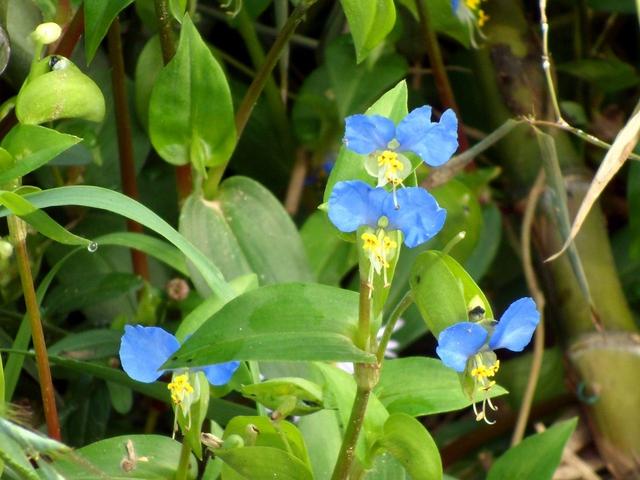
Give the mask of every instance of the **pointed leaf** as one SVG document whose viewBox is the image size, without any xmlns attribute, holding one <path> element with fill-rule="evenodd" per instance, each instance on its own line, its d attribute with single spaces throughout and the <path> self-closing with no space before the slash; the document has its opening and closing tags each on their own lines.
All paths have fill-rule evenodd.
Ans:
<svg viewBox="0 0 640 480">
<path fill-rule="evenodd" d="M 351 339 L 357 329 L 358 295 L 354 292 L 316 284 L 293 283 L 267 286 L 246 293 L 229 302 L 200 327 L 162 368 L 206 365 L 234 360 L 302 361 L 307 360 L 352 361 L 368 362 L 373 361 L 373 355 L 358 349 Z"/>
<path fill-rule="evenodd" d="M 488 480 L 510 480 L 516 478 L 520 480 L 538 480 L 551 479 L 560 462 L 564 447 L 577 425 L 577 417 L 556 424 L 545 431 L 526 438 L 519 444 L 508 451 L 495 461 L 488 475 Z"/>
<path fill-rule="evenodd" d="M 133 0 L 111 0 L 107 1 L 101 0 L 84 0 L 85 38 L 85 54 L 88 64 L 92 61 L 101 42 L 106 35 L 112 22 L 123 9 L 133 2 Z"/>
<path fill-rule="evenodd" d="M 55 130 L 35 125 L 24 125 L 20 124 L 13 127 L 2 142 L 2 147 L 15 158 L 15 163 L 10 168 L 5 170 L 0 163 L 0 185 L 30 173 L 56 157 L 61 153 L 82 140 L 78 137 L 61 133 Z"/>
<path fill-rule="evenodd" d="M 180 40 L 176 54 L 159 74 L 152 92 L 149 107 L 149 131 L 152 144 L 162 158 L 173 165 L 184 165 L 190 163 L 199 170 L 209 167 L 223 164 L 229 159 L 236 142 L 234 115 L 230 91 L 224 72 L 207 47 L 190 18 L 186 14 L 181 29 Z"/>
<path fill-rule="evenodd" d="M 384 40 L 395 24 L 396 14 L 395 8 L 393 0 L 377 0 L 370 2 L 364 2 L 361 0 L 340 0 L 349 24 L 355 45 L 358 63 L 362 61 L 370 52 Z"/>
</svg>

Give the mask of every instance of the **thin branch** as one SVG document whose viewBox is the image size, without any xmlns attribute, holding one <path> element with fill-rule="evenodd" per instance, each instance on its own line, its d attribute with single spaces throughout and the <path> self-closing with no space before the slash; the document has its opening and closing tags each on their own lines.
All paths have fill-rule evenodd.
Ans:
<svg viewBox="0 0 640 480">
<path fill-rule="evenodd" d="M 523 269 L 528 288 L 531 293 L 540 312 L 540 320 L 535 334 L 532 363 L 527 384 L 512 436 L 511 445 L 517 445 L 523 438 L 528 421 L 539 376 L 544 353 L 544 317 L 545 297 L 538 283 L 532 262 L 531 245 L 531 233 L 537 205 L 545 187 L 545 175 L 542 168 L 528 196 L 523 219 L 521 233 L 521 245 Z"/>
</svg>

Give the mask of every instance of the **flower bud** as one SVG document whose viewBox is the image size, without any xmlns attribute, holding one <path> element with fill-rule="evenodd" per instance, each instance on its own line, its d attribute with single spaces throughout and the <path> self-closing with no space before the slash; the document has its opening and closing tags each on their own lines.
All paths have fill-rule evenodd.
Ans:
<svg viewBox="0 0 640 480">
<path fill-rule="evenodd" d="M 58 24 L 51 22 L 46 22 L 48 23 L 43 23 L 37 26 L 35 30 L 32 34 L 32 38 L 38 43 L 43 45 L 47 45 L 57 41 L 61 34 L 61 28 Z"/>
</svg>

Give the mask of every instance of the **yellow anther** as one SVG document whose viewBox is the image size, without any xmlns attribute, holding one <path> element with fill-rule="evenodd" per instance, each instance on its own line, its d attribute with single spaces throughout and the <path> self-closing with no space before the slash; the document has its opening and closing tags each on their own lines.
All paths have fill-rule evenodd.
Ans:
<svg viewBox="0 0 640 480">
<path fill-rule="evenodd" d="M 369 232 L 366 232 L 361 235 L 361 239 L 363 240 L 363 249 L 366 251 L 376 251 L 379 247 L 379 242 L 377 236 Z"/>
<path fill-rule="evenodd" d="M 385 250 L 395 249 L 397 246 L 397 242 L 387 236 L 385 236 L 384 239 L 384 246 Z"/>
<path fill-rule="evenodd" d="M 181 405 L 187 395 L 191 394 L 195 391 L 188 379 L 188 375 L 186 374 L 181 374 L 174 377 L 167 387 L 171 393 L 171 398 L 174 404 L 178 406 Z"/>
<path fill-rule="evenodd" d="M 490 18 L 490 16 L 485 13 L 481 8 L 478 12 L 478 25 L 479 27 L 483 27 L 487 22 Z"/>
<path fill-rule="evenodd" d="M 467 7 L 471 10 L 476 10 L 479 6 L 481 2 L 481 0 L 465 0 L 465 3 Z"/>
<path fill-rule="evenodd" d="M 393 164 L 399 163 L 398 158 L 398 154 L 395 152 L 389 150 L 385 150 L 379 154 L 377 159 L 378 161 L 378 165 L 381 167 L 385 166 L 389 166 Z"/>
</svg>

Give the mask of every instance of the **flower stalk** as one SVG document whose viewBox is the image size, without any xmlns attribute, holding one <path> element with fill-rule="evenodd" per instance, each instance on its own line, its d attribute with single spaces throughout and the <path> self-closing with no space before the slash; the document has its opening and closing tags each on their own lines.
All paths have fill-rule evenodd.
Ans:
<svg viewBox="0 0 640 480">
<path fill-rule="evenodd" d="M 183 439 L 181 450 L 180 454 L 178 467 L 176 473 L 176 480 L 185 480 L 188 478 L 188 474 L 190 463 L 191 453 L 191 449 L 186 439 Z"/>
<path fill-rule="evenodd" d="M 9 234 L 15 249 L 18 269 L 28 316 L 30 324 L 43 405 L 44 414 L 47 426 L 48 433 L 50 437 L 57 440 L 61 439 L 60 427 L 55 399 L 55 395 L 49 363 L 39 307 L 34 286 L 29 260 L 29 256 L 26 241 L 26 226 L 22 220 L 12 215 L 8 217 Z"/>
</svg>

